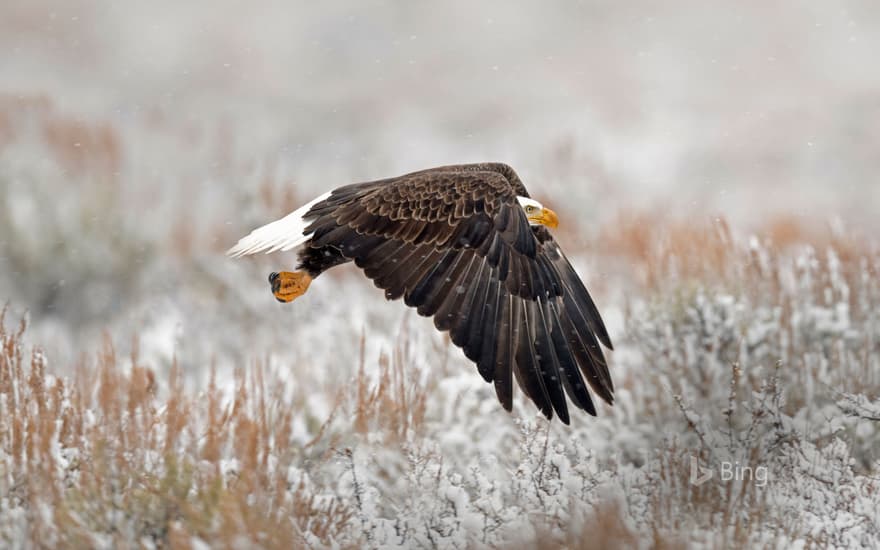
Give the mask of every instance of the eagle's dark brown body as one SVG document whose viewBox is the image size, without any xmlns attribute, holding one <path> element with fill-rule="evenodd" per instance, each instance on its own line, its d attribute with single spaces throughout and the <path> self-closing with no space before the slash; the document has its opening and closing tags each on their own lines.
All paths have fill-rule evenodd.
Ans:
<svg viewBox="0 0 880 550">
<path fill-rule="evenodd" d="M 432 316 L 438 330 L 448 331 L 452 340 L 476 366 L 486 381 L 493 382 L 498 398 L 506 409 L 512 409 L 513 378 L 549 419 L 555 411 L 563 422 L 569 423 L 566 395 L 579 408 L 597 414 L 586 384 L 609 404 L 613 399 L 613 385 L 600 344 L 613 347 L 599 314 L 584 285 L 544 225 L 531 225 L 517 198 L 529 194 L 513 170 L 505 164 L 492 163 L 440 167 L 394 178 L 340 187 L 314 205 L 302 216 L 307 225 L 302 234 L 311 235 L 298 254 L 299 268 L 313 278 L 335 265 L 352 261 L 392 300 L 399 298 L 425 316 Z"/>
</svg>

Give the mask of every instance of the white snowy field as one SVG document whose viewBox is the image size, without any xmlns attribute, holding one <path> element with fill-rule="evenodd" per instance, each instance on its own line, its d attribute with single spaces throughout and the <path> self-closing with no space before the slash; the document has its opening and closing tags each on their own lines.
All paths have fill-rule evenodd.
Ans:
<svg viewBox="0 0 880 550">
<path fill-rule="evenodd" d="M 8 303 L 0 330 L 0 547 L 325 547 L 358 548 L 870 547 L 880 545 L 880 250 L 876 236 L 880 206 L 880 73 L 872 68 L 880 42 L 880 6 L 868 1 L 709 5 L 701 2 L 568 3 L 549 10 L 545 3 L 438 4 L 152 3 L 57 0 L 0 5 L 0 304 Z M 268 291 L 267 273 L 292 266 L 290 254 L 229 261 L 222 253 L 243 234 L 333 187 L 446 163 L 506 161 L 520 173 L 532 194 L 560 213 L 559 240 L 593 293 L 616 346 L 610 357 L 617 402 L 594 417 L 575 415 L 570 426 L 546 421 L 521 397 L 508 415 L 471 364 L 425 319 L 384 297 L 351 265 L 324 274 L 294 305 L 279 305 Z"/>
</svg>

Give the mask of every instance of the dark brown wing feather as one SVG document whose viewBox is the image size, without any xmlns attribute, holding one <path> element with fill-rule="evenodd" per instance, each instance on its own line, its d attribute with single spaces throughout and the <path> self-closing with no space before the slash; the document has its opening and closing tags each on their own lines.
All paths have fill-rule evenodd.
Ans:
<svg viewBox="0 0 880 550">
<path fill-rule="evenodd" d="M 307 216 L 315 218 L 307 232 L 313 232 L 311 247 L 331 246 L 355 262 L 389 299 L 402 298 L 422 315 L 433 316 L 436 328 L 449 332 L 453 343 L 464 351 L 486 381 L 494 382 L 498 398 L 507 411 L 512 408 L 512 378 L 549 419 L 555 411 L 563 422 L 569 422 L 566 394 L 575 406 L 595 416 L 596 410 L 586 385 L 610 405 L 613 399 L 613 386 L 599 341 L 610 349 L 612 344 L 594 303 L 579 277 L 545 227 L 531 227 L 515 197 L 529 195 L 511 167 L 501 164 L 478 164 L 441 167 L 390 179 L 348 186 L 335 190 L 328 199 L 315 205 Z"/>
</svg>

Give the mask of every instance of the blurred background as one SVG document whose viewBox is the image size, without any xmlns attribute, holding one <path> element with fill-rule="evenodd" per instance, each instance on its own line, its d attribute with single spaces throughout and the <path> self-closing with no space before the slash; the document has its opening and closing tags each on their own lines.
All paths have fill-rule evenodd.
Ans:
<svg viewBox="0 0 880 550">
<path fill-rule="evenodd" d="M 267 272 L 290 266 L 290 255 L 229 261 L 221 253 L 244 234 L 332 187 L 450 163 L 501 161 L 512 164 L 535 195 L 558 210 L 569 231 L 561 235 L 615 331 L 621 329 L 615 278 L 584 244 L 614 230 L 614 220 L 627 213 L 646 212 L 686 220 L 724 218 L 747 230 L 781 219 L 806 227 L 836 223 L 872 230 L 878 229 L 880 154 L 880 4 L 868 0 L 734 3 L 676 2 L 486 2 L 404 3 L 12 1 L 0 5 L 0 297 L 15 313 L 28 312 L 39 342 L 65 367 L 108 335 L 124 352 L 134 345 L 153 366 L 167 366 L 175 356 L 197 378 L 208 364 L 237 365 L 257 357 L 315 361 L 321 372 L 355 364 L 358 346 L 332 346 L 333 342 L 356 342 L 365 330 L 379 348 L 410 321 L 403 306 L 385 303 L 380 293 L 351 269 L 324 276 L 293 308 L 274 303 L 265 280 Z M 427 321 L 416 322 L 425 338 L 435 338 Z"/>
</svg>

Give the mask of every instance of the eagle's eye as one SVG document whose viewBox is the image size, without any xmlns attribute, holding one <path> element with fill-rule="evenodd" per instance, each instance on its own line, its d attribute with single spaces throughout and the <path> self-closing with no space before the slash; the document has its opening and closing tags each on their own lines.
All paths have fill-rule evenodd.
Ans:
<svg viewBox="0 0 880 550">
<path fill-rule="evenodd" d="M 536 209 L 534 206 L 530 205 L 529 205 L 525 207 L 525 211 L 528 213 L 533 213 Z"/>
</svg>

